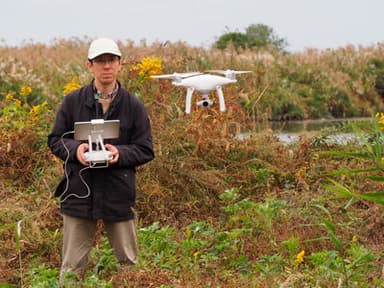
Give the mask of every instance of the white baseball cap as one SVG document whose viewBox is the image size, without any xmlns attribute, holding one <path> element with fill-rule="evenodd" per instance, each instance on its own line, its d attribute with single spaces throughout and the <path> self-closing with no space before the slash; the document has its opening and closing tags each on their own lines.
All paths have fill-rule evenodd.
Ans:
<svg viewBox="0 0 384 288">
<path fill-rule="evenodd" d="M 112 54 L 121 57 L 121 52 L 118 46 L 115 41 L 112 40 L 107 38 L 101 38 L 94 40 L 90 45 L 88 52 L 88 59 L 91 60 L 103 54 Z"/>
</svg>

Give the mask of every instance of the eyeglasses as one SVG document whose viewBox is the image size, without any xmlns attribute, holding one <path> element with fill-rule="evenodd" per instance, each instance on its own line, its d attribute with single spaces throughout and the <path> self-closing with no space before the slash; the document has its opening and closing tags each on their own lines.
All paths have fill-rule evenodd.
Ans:
<svg viewBox="0 0 384 288">
<path fill-rule="evenodd" d="M 103 55 L 101 56 L 94 58 L 96 59 L 91 60 L 91 62 L 99 64 L 113 64 L 117 63 L 120 59 L 118 56 L 110 55 Z"/>
</svg>

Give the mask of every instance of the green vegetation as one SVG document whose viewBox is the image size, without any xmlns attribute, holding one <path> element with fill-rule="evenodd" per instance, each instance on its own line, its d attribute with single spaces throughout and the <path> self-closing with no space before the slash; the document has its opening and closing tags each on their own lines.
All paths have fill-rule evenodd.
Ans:
<svg viewBox="0 0 384 288">
<path fill-rule="evenodd" d="M 276 49 L 279 51 L 284 51 L 284 50 L 288 44 L 286 40 L 277 36 L 272 28 L 264 24 L 251 24 L 246 28 L 245 33 L 237 32 L 229 32 L 224 34 L 216 41 L 215 46 L 220 49 L 226 49 L 231 43 L 236 49 L 255 48 L 263 48 Z"/>
<path fill-rule="evenodd" d="M 383 236 L 382 113 L 375 119 L 376 112 L 384 111 L 382 92 L 384 51 L 382 46 L 366 47 L 349 47 L 324 51 L 310 50 L 300 53 L 290 54 L 267 50 L 206 49 L 186 46 L 180 42 L 137 47 L 130 43 L 120 43 L 126 62 L 120 80 L 145 103 L 152 121 L 156 159 L 138 170 L 138 237 L 140 249 L 139 263 L 133 267 L 119 267 L 100 226 L 95 248 L 91 252 L 90 267 L 83 280 L 70 273 L 63 278 L 66 287 L 102 287 L 383 287 Z M 91 80 L 83 65 L 89 41 L 73 39 L 68 41 L 59 40 L 51 45 L 31 44 L 16 48 L 0 47 L 0 213 L 0 287 L 58 287 L 62 231 L 57 199 L 51 197 L 62 174 L 62 163 L 48 152 L 46 140 L 58 105 L 65 93 Z M 218 69 L 253 70 L 252 74 L 241 75 L 236 85 L 224 87 L 228 111 L 220 114 L 215 96 L 215 105 L 207 110 L 194 107 L 191 115 L 184 115 L 185 90 L 172 86 L 170 82 L 150 80 L 147 76 L 159 65 L 160 58 L 163 73 Z M 360 135 L 359 141 L 352 140 L 346 145 L 332 144 L 324 140 L 329 130 L 314 138 L 304 138 L 287 146 L 271 133 L 269 120 L 340 118 L 344 117 L 372 117 L 372 121 L 353 130 Z M 243 132 L 253 132 L 252 136 L 239 140 L 236 136 Z"/>
</svg>

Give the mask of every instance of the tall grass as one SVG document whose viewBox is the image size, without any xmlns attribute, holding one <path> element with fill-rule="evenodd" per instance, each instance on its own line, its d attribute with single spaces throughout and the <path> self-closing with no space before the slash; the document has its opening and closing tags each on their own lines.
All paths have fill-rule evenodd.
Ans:
<svg viewBox="0 0 384 288">
<path fill-rule="evenodd" d="M 361 170 L 367 168 L 368 161 L 322 152 L 332 150 L 348 153 L 351 149 L 362 149 L 356 144 L 342 146 L 304 138 L 288 147 L 279 141 L 269 129 L 269 120 L 275 120 L 369 116 L 383 110 L 381 90 L 383 46 L 361 47 L 350 46 L 334 50 L 308 50 L 302 53 L 282 54 L 271 51 L 226 51 L 189 46 L 183 43 L 159 43 L 136 46 L 129 42 L 121 43 L 125 62 L 120 81 L 143 101 L 151 118 L 156 159 L 137 170 L 140 261 L 136 267 L 110 272 L 117 268 L 100 229 L 98 233 L 97 244 L 91 260 L 97 270 L 90 269 L 83 285 L 90 287 L 98 282 L 107 287 L 166 287 L 377 287 L 382 279 L 382 209 L 372 202 L 335 199 L 333 193 L 327 188 L 329 173 L 336 170 Z M 0 47 L 0 197 L 0 286 L 23 285 L 27 287 L 40 287 L 38 282 L 56 286 L 60 264 L 61 222 L 57 201 L 51 196 L 62 173 L 62 164 L 47 151 L 46 140 L 56 110 L 64 95 L 64 88 L 75 78 L 79 84 L 87 84 L 91 79 L 84 66 L 86 51 L 90 39 L 55 40 L 49 45 L 31 43 L 20 47 Z M 185 89 L 173 87 L 169 81 L 156 81 L 140 78 L 137 70 L 131 68 L 145 57 L 162 57 L 163 73 L 222 69 L 251 70 L 255 73 L 240 76 L 236 85 L 226 86 L 224 90 L 228 112 L 220 113 L 216 104 L 209 110 L 194 108 L 190 115 L 184 115 Z M 365 178 L 359 174 L 341 174 L 336 177 L 357 193 L 368 191 L 380 191 L 382 183 Z M 20 220 L 23 224 L 23 233 L 16 238 L 14 226 Z M 237 134 L 251 131 L 258 132 L 249 138 L 238 140 Z M 323 207 L 333 217 L 325 218 L 318 207 Z"/>
</svg>

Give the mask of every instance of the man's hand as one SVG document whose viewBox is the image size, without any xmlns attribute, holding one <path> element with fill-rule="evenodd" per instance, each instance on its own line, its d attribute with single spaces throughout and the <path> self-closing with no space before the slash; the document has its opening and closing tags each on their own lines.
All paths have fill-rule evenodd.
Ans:
<svg viewBox="0 0 384 288">
<path fill-rule="evenodd" d="M 76 152 L 76 156 L 80 163 L 85 166 L 88 166 L 88 162 L 86 161 L 85 160 L 84 153 L 88 151 L 89 147 L 88 143 L 83 143 L 79 145 Z"/>
<path fill-rule="evenodd" d="M 106 144 L 105 146 L 106 150 L 110 151 L 112 154 L 112 155 L 113 158 L 107 162 L 110 164 L 114 164 L 117 163 L 117 162 L 119 158 L 119 151 L 115 146 L 110 144 Z"/>
</svg>

